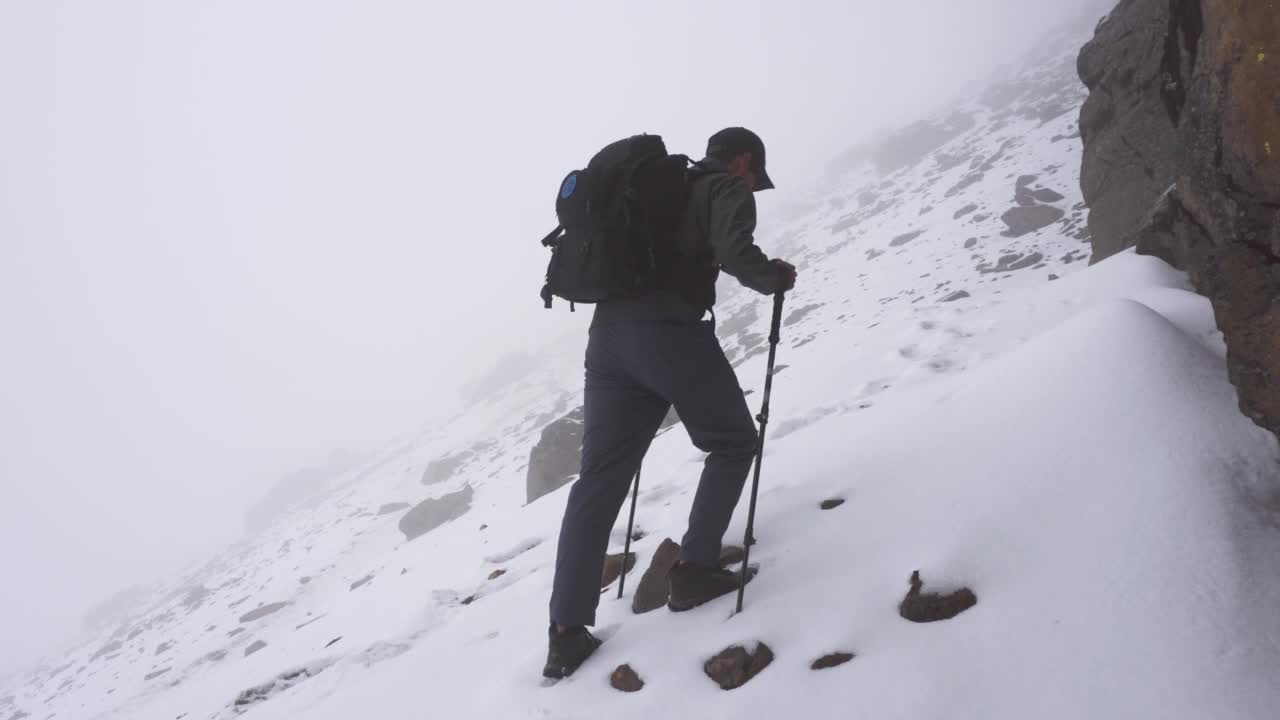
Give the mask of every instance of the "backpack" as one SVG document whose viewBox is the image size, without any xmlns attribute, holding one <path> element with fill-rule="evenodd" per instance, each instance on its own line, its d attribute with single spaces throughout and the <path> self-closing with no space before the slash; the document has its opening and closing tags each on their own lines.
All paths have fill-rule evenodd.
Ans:
<svg viewBox="0 0 1280 720">
<path fill-rule="evenodd" d="M 668 154 L 661 136 L 642 134 L 614 142 L 597 153 L 584 169 L 571 171 L 562 181 L 556 200 L 557 227 L 541 241 L 552 252 L 541 294 L 546 308 L 551 308 L 553 296 L 569 301 L 571 312 L 576 304 L 644 296 L 666 285 L 676 253 L 676 230 L 689 196 L 688 157 Z"/>
</svg>

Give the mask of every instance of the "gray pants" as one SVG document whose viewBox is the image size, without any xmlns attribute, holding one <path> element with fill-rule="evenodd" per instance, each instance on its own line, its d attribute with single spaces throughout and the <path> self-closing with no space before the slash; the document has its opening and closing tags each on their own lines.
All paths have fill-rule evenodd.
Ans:
<svg viewBox="0 0 1280 720">
<path fill-rule="evenodd" d="M 586 352 L 583 450 L 580 476 L 570 491 L 560 533 L 550 614 L 553 621 L 565 625 L 593 625 L 600 592 L 600 579 L 611 530 L 626 499 L 634 475 L 664 417 L 673 405 L 695 446 L 708 453 L 681 546 L 681 559 L 710 566 L 717 566 L 723 537 L 739 499 L 757 447 L 757 430 L 735 374 L 720 345 L 710 321 L 684 325 L 651 322 L 621 322 L 593 327 Z"/>
</svg>

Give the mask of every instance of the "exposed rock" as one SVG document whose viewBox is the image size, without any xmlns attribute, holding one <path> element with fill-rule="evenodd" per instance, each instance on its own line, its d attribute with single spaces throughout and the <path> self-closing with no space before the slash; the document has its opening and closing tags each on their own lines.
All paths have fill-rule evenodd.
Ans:
<svg viewBox="0 0 1280 720">
<path fill-rule="evenodd" d="M 228 632 L 227 635 L 229 637 L 234 637 L 239 634 L 245 632 L 245 628 L 239 627 Z"/>
<path fill-rule="evenodd" d="M 260 640 L 256 640 L 245 649 L 244 656 L 247 657 L 263 649 L 267 646 L 266 642 Z"/>
<path fill-rule="evenodd" d="M 380 516 L 400 511 L 410 507 L 409 503 L 401 502 L 396 502 L 382 505 L 377 512 L 377 515 Z"/>
<path fill-rule="evenodd" d="M 820 503 L 820 508 L 823 510 L 828 510 L 833 509 L 842 505 L 847 501 L 843 498 L 838 497 L 825 500 Z"/>
<path fill-rule="evenodd" d="M 836 652 L 824 656 L 814 661 L 811 665 L 811 670 L 818 670 L 832 668 L 846 663 L 854 658 L 855 654 L 847 652 Z"/>
<path fill-rule="evenodd" d="M 1063 195 L 1049 188 L 1039 188 L 1031 192 L 1033 198 L 1040 203 L 1054 203 L 1059 202 L 1065 199 Z"/>
<path fill-rule="evenodd" d="M 105 656 L 118 651 L 124 646 L 120 641 L 113 641 L 102 647 L 91 656 L 90 661 L 94 661 L 101 657 Z"/>
<path fill-rule="evenodd" d="M 466 484 L 461 490 L 438 497 L 425 500 L 406 512 L 399 520 L 399 529 L 406 537 L 406 541 L 411 541 L 450 521 L 462 516 L 470 509 L 473 493 L 471 486 Z"/>
<path fill-rule="evenodd" d="M 640 690 L 644 687 L 644 682 L 628 664 L 622 664 L 611 673 L 610 680 L 611 686 L 623 692 L 636 692 Z"/>
<path fill-rule="evenodd" d="M 162 669 L 154 671 L 144 676 L 144 682 L 152 680 L 170 672 L 171 668 L 166 667 Z"/>
<path fill-rule="evenodd" d="M 173 644 L 172 642 L 164 642 L 157 646 L 157 647 L 153 655 L 157 656 L 162 654 L 168 651 L 172 648 Z"/>
<path fill-rule="evenodd" d="M 490 573 L 487 579 L 491 581 L 496 579 L 507 573 L 507 569 L 500 568 L 496 569 Z"/>
<path fill-rule="evenodd" d="M 977 238 L 968 238 L 965 242 L 963 246 L 965 249 L 969 249 L 975 247 L 978 242 Z"/>
<path fill-rule="evenodd" d="M 1001 218 L 1008 228 L 1002 235 L 1006 237 L 1019 237 L 1044 228 L 1062 219 L 1065 215 L 1065 211 L 1056 207 L 1047 205 L 1016 206 L 1004 213 Z"/>
<path fill-rule="evenodd" d="M 980 207 L 976 204 L 971 203 L 961 208 L 954 213 L 953 219 L 958 219 L 973 212 Z"/>
<path fill-rule="evenodd" d="M 1041 253 L 1037 252 L 1029 255 L 1024 255 L 1016 253 L 1011 253 L 1001 256 L 995 266 L 985 263 L 978 265 L 977 270 L 984 274 L 1011 272 L 1032 267 L 1043 261 L 1044 257 Z"/>
<path fill-rule="evenodd" d="M 239 619 L 239 623 L 248 623 L 262 618 L 272 614 L 288 606 L 289 602 L 276 602 L 259 607 L 243 615 Z"/>
<path fill-rule="evenodd" d="M 602 572 L 600 588 L 605 588 L 620 576 L 623 570 L 623 553 L 619 553 L 606 556 Z M 626 571 L 629 572 L 634 568 L 636 561 L 636 553 L 631 552 L 626 555 Z"/>
<path fill-rule="evenodd" d="M 798 322 L 810 313 L 822 307 L 822 303 L 813 303 L 795 309 L 790 312 L 783 321 L 783 327 L 790 326 Z"/>
<path fill-rule="evenodd" d="M 962 290 L 953 292 L 940 299 L 940 302 L 951 302 L 971 297 L 969 292 Z"/>
<path fill-rule="evenodd" d="M 233 702 L 233 708 L 236 713 L 245 713 L 250 706 L 268 700 L 278 694 L 320 673 L 332 665 L 333 660 L 326 660 L 317 662 L 282 673 L 266 683 L 242 691 Z"/>
<path fill-rule="evenodd" d="M 910 589 L 899 606 L 900 615 L 905 619 L 919 623 L 951 619 L 977 604 L 976 595 L 968 588 L 963 588 L 947 594 L 922 593 L 923 584 L 918 571 L 914 571 L 910 579 Z"/>
<path fill-rule="evenodd" d="M 460 604 L 466 606 L 472 604 L 478 597 L 477 595 L 473 594 L 463 598 L 460 602 Z"/>
<path fill-rule="evenodd" d="M 349 587 L 349 591 L 353 591 L 371 582 L 374 578 L 374 574 L 370 574 L 352 583 Z"/>
<path fill-rule="evenodd" d="M 579 472 L 581 456 L 583 408 L 579 406 L 564 416 L 543 428 L 540 440 L 531 450 L 526 479 L 526 502 L 530 503 L 568 483 Z"/>
<path fill-rule="evenodd" d="M 199 608 L 204 603 L 211 593 L 209 589 L 201 585 L 189 589 L 186 593 L 182 601 L 183 607 L 189 612 Z"/>
<path fill-rule="evenodd" d="M 879 256 L 884 254 L 883 250 L 874 248 L 866 250 L 866 260 L 873 260 Z"/>
<path fill-rule="evenodd" d="M 669 598 L 669 588 L 668 575 L 678 558 L 680 546 L 669 538 L 665 538 L 656 550 L 649 566 L 637 586 L 632 602 L 632 611 L 637 614 L 645 613 L 664 606 Z"/>
<path fill-rule="evenodd" d="M 704 672 L 724 690 L 730 690 L 740 687 L 753 678 L 773 661 L 775 655 L 765 643 L 758 643 L 754 653 L 748 654 L 744 647 L 736 645 L 727 648 L 704 663 Z"/>
<path fill-rule="evenodd" d="M 896 236 L 889 244 L 890 247 L 898 247 L 908 243 L 922 235 L 924 231 L 915 231 Z"/>
<path fill-rule="evenodd" d="M 326 649 L 333 646 L 341 640 L 343 636 L 339 636 L 329 641 L 325 646 Z"/>
<path fill-rule="evenodd" d="M 1280 36 L 1280 15 L 1270 3 L 1241 0 L 1130 0 L 1119 7 L 1079 54 L 1079 75 L 1091 91 L 1080 121 L 1085 150 L 1080 183 L 1090 210 L 1088 222 L 1094 262 L 1131 246 L 1186 270 L 1194 287 L 1211 301 L 1218 325 L 1226 340 L 1229 378 L 1236 385 L 1242 411 L 1260 425 L 1280 435 L 1280 268 L 1280 76 L 1276 38 Z"/>
<path fill-rule="evenodd" d="M 463 452 L 434 460 L 427 465 L 420 481 L 425 485 L 430 485 L 446 481 L 451 478 L 454 472 L 471 459 L 471 455 L 468 451 Z"/>
<path fill-rule="evenodd" d="M 312 578 L 309 576 L 304 576 L 299 579 L 299 584 L 305 585 L 311 582 Z"/>
</svg>

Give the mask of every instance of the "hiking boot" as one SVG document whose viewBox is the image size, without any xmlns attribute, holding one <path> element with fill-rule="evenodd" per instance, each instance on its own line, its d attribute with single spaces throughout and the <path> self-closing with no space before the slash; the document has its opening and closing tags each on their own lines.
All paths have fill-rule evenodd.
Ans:
<svg viewBox="0 0 1280 720">
<path fill-rule="evenodd" d="M 603 642 L 595 637 L 583 627 L 571 627 L 562 633 L 558 632 L 553 622 L 549 628 L 549 647 L 547 660 L 543 672 L 543 677 L 557 679 L 569 677 Z"/>
<path fill-rule="evenodd" d="M 737 591 L 741 583 L 739 573 L 719 568 L 712 568 L 690 563 L 681 562 L 676 564 L 669 573 L 670 595 L 667 607 L 672 611 L 679 612 L 694 608 L 714 599 Z M 748 569 L 747 574 L 748 583 L 755 576 L 755 569 Z"/>
</svg>

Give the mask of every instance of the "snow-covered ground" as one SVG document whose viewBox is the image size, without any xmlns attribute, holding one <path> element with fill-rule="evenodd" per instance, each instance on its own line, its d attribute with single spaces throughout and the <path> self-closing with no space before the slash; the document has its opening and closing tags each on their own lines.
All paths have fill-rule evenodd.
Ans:
<svg viewBox="0 0 1280 720">
<path fill-rule="evenodd" d="M 581 404 L 581 337 L 544 355 L 542 365 L 464 413 L 348 474 L 326 501 L 283 517 L 267 531 L 167 584 L 118 626 L 0 691 L 0 718 L 222 719 L 723 717 L 960 718 L 1273 718 L 1280 714 L 1280 457 L 1276 441 L 1239 414 L 1209 304 L 1163 262 L 1126 253 L 1090 268 L 1078 187 L 1080 143 L 1074 120 L 1083 95 L 1073 73 L 1077 36 L 1063 41 L 937 123 L 904 131 L 864 159 L 854 154 L 827 191 L 760 238 L 767 251 L 801 266 L 801 285 L 787 300 L 752 559 L 762 567 L 738 616 L 729 597 L 685 614 L 632 614 L 629 599 L 602 594 L 599 629 L 609 640 L 574 677 L 547 688 L 540 677 L 556 533 L 568 487 L 525 505 L 525 468 L 543 427 Z M 680 538 L 702 457 L 678 428 L 660 435 L 647 458 L 637 518 L 639 561 L 629 591 L 663 537 Z M 769 300 L 731 287 L 722 281 L 719 330 L 754 405 L 763 382 Z M 973 588 L 978 605 L 951 620 L 915 625 L 896 609 L 916 569 L 929 589 Z M 763 641 L 777 654 L 772 664 L 741 688 L 725 692 L 703 674 L 703 661 L 729 645 Z M 440 497 L 466 498 L 461 516 L 411 541 L 397 527 L 409 504 Z M 631 695 L 610 688 L 609 673 L 628 662 L 647 685 Z M 809 670 L 812 660 L 835 650 L 857 655 L 836 669 Z M 726 540 L 742 538 L 745 501 Z"/>
</svg>

